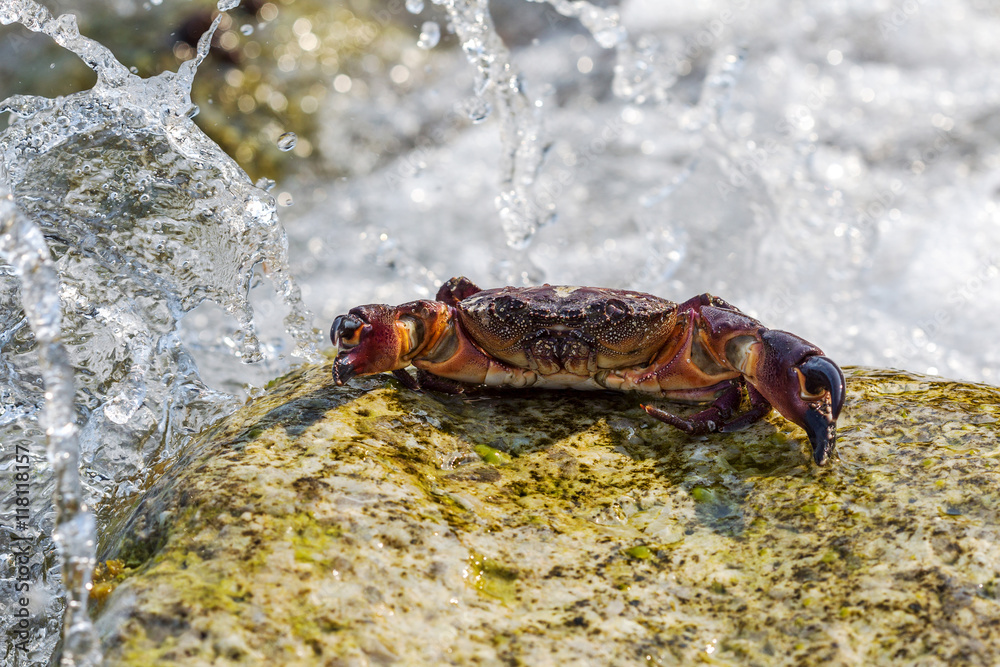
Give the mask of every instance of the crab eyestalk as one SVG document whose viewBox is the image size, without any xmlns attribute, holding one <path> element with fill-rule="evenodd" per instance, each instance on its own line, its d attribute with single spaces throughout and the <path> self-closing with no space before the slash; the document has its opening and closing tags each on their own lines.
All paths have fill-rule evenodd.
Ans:
<svg viewBox="0 0 1000 667">
<path fill-rule="evenodd" d="M 839 367 L 816 347 L 793 334 L 776 330 L 766 330 L 760 334 L 760 342 L 745 347 L 743 360 L 746 378 L 767 400 L 782 415 L 805 429 L 809 438 L 815 462 L 823 466 L 835 451 L 836 422 L 843 405 L 845 394 L 845 380 Z"/>
<path fill-rule="evenodd" d="M 405 368 L 420 351 L 426 348 L 433 336 L 427 335 L 441 328 L 435 325 L 442 317 L 446 308 L 443 304 L 427 301 L 417 301 L 394 307 L 382 304 L 372 304 L 357 307 L 335 319 L 331 328 L 331 339 L 337 350 L 337 355 L 333 368 L 333 374 L 336 384 L 343 385 L 356 375 L 368 375 Z"/>
</svg>

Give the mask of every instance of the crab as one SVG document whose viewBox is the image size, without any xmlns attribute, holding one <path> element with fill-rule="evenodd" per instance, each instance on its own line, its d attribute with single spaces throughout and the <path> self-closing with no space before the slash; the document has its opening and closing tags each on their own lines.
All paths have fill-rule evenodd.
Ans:
<svg viewBox="0 0 1000 667">
<path fill-rule="evenodd" d="M 508 287 L 482 290 L 465 277 L 456 277 L 443 284 L 434 300 L 417 300 L 394 307 L 382 304 L 361 305 L 334 319 L 330 336 L 338 351 L 333 367 L 334 381 L 341 386 L 355 376 L 391 372 L 408 388 L 465 393 L 476 387 L 540 388 L 631 391 L 688 403 L 711 403 L 706 409 L 684 418 L 647 404 L 640 405 L 650 416 L 692 435 L 741 430 L 775 410 L 806 430 L 816 464 L 823 465 L 835 454 L 835 427 L 846 393 L 842 370 L 816 346 L 788 332 L 769 329 L 720 298 L 705 293 L 679 304 L 646 293 L 608 288 L 564 286 Z M 403 369 L 412 365 L 418 370 L 415 377 Z"/>
</svg>

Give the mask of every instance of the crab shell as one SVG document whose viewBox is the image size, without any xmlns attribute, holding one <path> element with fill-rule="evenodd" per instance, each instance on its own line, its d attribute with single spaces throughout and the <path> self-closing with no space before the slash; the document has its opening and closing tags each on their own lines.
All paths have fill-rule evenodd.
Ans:
<svg viewBox="0 0 1000 667">
<path fill-rule="evenodd" d="M 843 402 L 844 382 L 841 370 L 814 345 L 790 333 L 768 329 L 718 297 L 704 294 L 679 304 L 649 294 L 605 288 L 557 286 L 515 287 L 481 290 L 465 278 L 454 278 L 441 288 L 436 301 L 420 300 L 394 307 L 378 304 L 360 306 L 335 320 L 330 336 L 339 349 L 333 375 L 339 385 L 356 375 L 392 371 L 407 385 L 456 392 L 466 391 L 473 386 L 599 389 L 639 392 L 687 402 L 712 402 L 708 409 L 685 419 L 644 404 L 649 415 L 691 433 L 734 430 L 756 421 L 773 408 L 807 430 L 817 464 L 824 464 L 834 449 L 836 420 Z M 418 368 L 418 381 L 401 370 L 411 364 Z M 750 408 L 740 412 L 745 390 Z"/>
<path fill-rule="evenodd" d="M 490 289 L 482 291 L 457 303 L 455 308 L 464 331 L 488 354 L 514 367 L 536 371 L 540 376 L 536 384 L 555 386 L 561 378 L 573 385 L 580 378 L 590 378 L 601 370 L 625 368 L 648 362 L 653 352 L 661 348 L 671 334 L 676 313 L 676 304 L 648 294 L 602 288 L 554 286 L 545 285 L 540 287 Z"/>
</svg>

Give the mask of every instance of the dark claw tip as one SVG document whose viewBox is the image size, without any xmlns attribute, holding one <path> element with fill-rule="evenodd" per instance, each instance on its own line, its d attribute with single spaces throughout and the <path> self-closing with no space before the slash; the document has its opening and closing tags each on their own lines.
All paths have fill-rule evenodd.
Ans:
<svg viewBox="0 0 1000 667">
<path fill-rule="evenodd" d="M 343 385 L 356 375 L 354 370 L 350 363 L 337 359 L 333 366 L 332 372 L 335 383 L 339 386 Z"/>
<path fill-rule="evenodd" d="M 836 420 L 825 415 L 818 409 L 811 406 L 804 415 L 804 427 L 807 433 L 812 447 L 814 461 L 821 466 L 826 464 L 834 450 L 836 435 Z"/>
<path fill-rule="evenodd" d="M 845 395 L 845 380 L 841 369 L 831 360 L 824 356 L 811 356 L 798 367 L 806 379 L 806 388 L 810 393 L 818 394 L 825 390 L 830 392 L 833 420 L 837 419 L 843 406 Z"/>
</svg>

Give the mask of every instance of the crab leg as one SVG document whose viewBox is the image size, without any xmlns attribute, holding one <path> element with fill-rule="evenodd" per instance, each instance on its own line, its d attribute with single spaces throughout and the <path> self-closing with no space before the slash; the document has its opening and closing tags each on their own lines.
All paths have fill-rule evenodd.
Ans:
<svg viewBox="0 0 1000 667">
<path fill-rule="evenodd" d="M 742 388 L 745 383 L 741 380 L 733 380 L 731 383 L 710 407 L 686 418 L 682 418 L 650 405 L 641 404 L 642 408 L 651 416 L 675 427 L 691 435 L 701 435 L 714 432 L 731 432 L 743 429 L 759 420 L 771 411 L 772 407 L 752 385 L 746 385 L 750 401 L 750 408 L 734 418 L 731 417 L 739 408 L 742 401 Z"/>
<path fill-rule="evenodd" d="M 426 390 L 450 394 L 462 394 L 469 393 L 480 385 L 442 377 L 418 368 L 415 377 L 404 370 L 394 370 L 393 374 L 404 386 L 413 391 L 421 391 Z"/>
<path fill-rule="evenodd" d="M 655 357 L 650 369 L 638 369 L 640 373 L 626 373 L 625 382 L 643 388 L 653 376 L 665 397 L 685 400 L 700 387 L 706 390 L 728 379 L 738 380 L 731 391 L 719 396 L 711 407 L 685 420 L 655 408 L 645 408 L 650 415 L 689 433 L 736 430 L 759 420 L 773 407 L 782 415 L 805 429 L 809 437 L 815 463 L 823 466 L 834 453 L 835 424 L 844 400 L 844 380 L 840 369 L 815 346 L 788 332 L 768 329 L 722 300 L 705 294 L 678 305 L 678 333 Z M 747 412 L 731 418 L 739 406 L 739 387 L 745 383 L 752 404 Z"/>
<path fill-rule="evenodd" d="M 750 402 L 750 409 L 719 427 L 719 432 L 733 432 L 741 430 L 758 421 L 771 412 L 772 407 L 768 401 L 751 384 L 745 384 Z"/>
<path fill-rule="evenodd" d="M 742 399 L 740 382 L 734 380 L 730 382 L 728 386 L 709 408 L 685 418 L 680 417 L 650 405 L 640 404 L 647 414 L 663 422 L 671 425 L 691 435 L 700 435 L 718 431 L 739 407 Z"/>
</svg>

